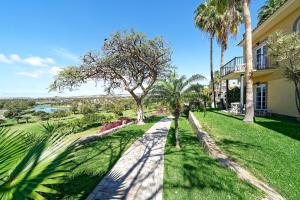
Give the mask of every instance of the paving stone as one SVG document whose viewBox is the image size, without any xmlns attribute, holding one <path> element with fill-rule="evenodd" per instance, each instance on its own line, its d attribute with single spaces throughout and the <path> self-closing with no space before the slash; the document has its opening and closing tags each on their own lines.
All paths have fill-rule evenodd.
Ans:
<svg viewBox="0 0 300 200">
<path fill-rule="evenodd" d="M 112 199 L 126 199 L 131 200 L 135 199 L 142 200 L 147 200 L 151 199 L 158 200 L 162 200 L 163 173 L 164 153 L 164 148 L 168 131 L 171 125 L 172 119 L 170 117 L 161 120 L 152 126 L 143 136 L 133 143 L 131 147 L 125 152 L 112 169 L 101 181 L 96 187 L 92 193 L 88 196 L 87 200 L 95 200 L 99 199 L 103 200 Z"/>
</svg>

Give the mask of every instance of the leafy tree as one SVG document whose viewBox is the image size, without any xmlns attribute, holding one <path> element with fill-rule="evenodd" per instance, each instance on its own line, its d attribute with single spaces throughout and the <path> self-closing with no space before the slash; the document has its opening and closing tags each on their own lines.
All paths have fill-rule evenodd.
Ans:
<svg viewBox="0 0 300 200">
<path fill-rule="evenodd" d="M 29 147 L 24 140 L 25 134 L 21 132 L 13 132 L 3 128 L 0 128 L 0 199 L 6 200 L 17 199 L 45 199 L 42 195 L 49 193 L 58 193 L 51 186 L 59 183 L 62 181 L 62 177 L 67 173 L 66 166 L 72 159 L 70 153 L 72 149 L 70 144 L 66 144 L 63 140 L 63 134 L 57 132 L 57 129 L 53 126 L 48 124 L 43 126 L 43 133 L 44 137 L 39 140 L 34 144 Z"/>
<path fill-rule="evenodd" d="M 258 24 L 260 24 L 264 21 L 280 7 L 285 1 L 286 0 L 266 0 L 263 6 L 259 9 L 258 18 Z"/>
<path fill-rule="evenodd" d="M 88 102 L 85 102 L 81 104 L 79 110 L 80 113 L 86 115 L 93 113 L 97 112 L 96 111 L 96 109 L 92 103 Z"/>
<path fill-rule="evenodd" d="M 5 121 L 5 119 L 0 118 L 0 125 L 4 123 Z"/>
<path fill-rule="evenodd" d="M 51 115 L 48 113 L 44 112 L 40 112 L 40 114 L 38 115 L 42 121 L 45 121 L 50 119 Z"/>
<path fill-rule="evenodd" d="M 296 106 L 300 115 L 300 41 L 299 37 L 297 33 L 285 34 L 281 32 L 276 32 L 270 36 L 267 42 L 269 49 L 268 53 L 273 60 L 273 64 L 283 68 L 285 77 L 295 85 L 295 98 Z"/>
<path fill-rule="evenodd" d="M 229 12 L 233 13 L 241 7 L 242 7 L 243 19 L 243 20 L 245 27 L 244 45 L 245 47 L 245 60 L 246 68 L 245 72 L 246 88 L 246 111 L 244 119 L 245 122 L 250 122 L 251 124 L 254 120 L 254 115 L 253 92 L 253 79 L 252 75 L 253 71 L 253 66 L 252 43 L 252 36 L 251 17 L 250 8 L 249 3 L 250 5 L 250 0 L 211 0 L 212 3 L 217 6 L 217 9 L 218 13 L 222 13 Z"/>
<path fill-rule="evenodd" d="M 67 112 L 63 110 L 58 110 L 51 114 L 51 117 L 56 118 L 60 118 L 67 117 L 70 113 Z"/>
<path fill-rule="evenodd" d="M 74 103 L 71 103 L 70 111 L 74 113 L 75 114 L 78 110 L 78 103 L 76 102 L 72 102 Z"/>
<path fill-rule="evenodd" d="M 235 102 L 239 102 L 240 100 L 240 89 L 239 87 L 236 87 L 232 88 L 230 91 L 229 89 L 227 96 L 228 94 L 228 103 L 230 106 L 230 103 Z"/>
<path fill-rule="evenodd" d="M 204 88 L 204 86 L 198 83 L 194 83 L 196 84 L 191 84 L 188 91 L 189 93 L 188 98 L 189 96 L 189 102 L 190 106 L 195 107 L 199 108 L 198 109 L 206 106 L 205 103 L 207 101 L 206 97 L 203 92 Z"/>
<path fill-rule="evenodd" d="M 153 39 L 148 39 L 143 33 L 139 33 L 134 31 L 128 32 L 116 32 L 109 38 L 105 40 L 102 49 L 102 54 L 100 55 L 94 52 L 90 52 L 83 56 L 83 64 L 77 67 L 69 67 L 60 72 L 53 84 L 50 86 L 50 90 L 63 90 L 66 88 L 71 89 L 75 87 L 78 87 L 89 80 L 99 81 L 103 80 L 107 92 L 110 93 L 115 89 L 119 89 L 127 91 L 134 99 L 138 108 L 137 114 L 138 116 L 138 123 L 142 125 L 144 117 L 143 102 L 150 89 L 158 79 L 162 78 L 169 69 L 170 55 L 170 50 L 168 46 L 161 38 L 157 37 Z"/>
<path fill-rule="evenodd" d="M 184 76 L 178 77 L 178 76 L 174 71 L 166 80 L 158 82 L 151 91 L 148 98 L 165 103 L 173 114 L 175 118 L 175 127 L 176 147 L 180 149 L 179 136 L 179 120 L 180 114 L 182 111 L 183 105 L 185 102 L 190 96 L 189 96 L 191 89 L 189 88 L 192 83 L 200 80 L 204 80 L 205 78 L 204 76 L 200 75 L 193 75 L 192 77 L 188 78 Z"/>
</svg>

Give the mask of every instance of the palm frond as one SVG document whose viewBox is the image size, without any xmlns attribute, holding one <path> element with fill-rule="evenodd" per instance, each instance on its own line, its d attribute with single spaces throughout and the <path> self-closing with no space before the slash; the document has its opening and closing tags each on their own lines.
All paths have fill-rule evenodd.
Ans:
<svg viewBox="0 0 300 200">
<path fill-rule="evenodd" d="M 0 199 L 8 200 L 9 199 L 44 199 L 43 194 L 48 193 L 56 193 L 56 191 L 50 187 L 51 185 L 61 183 L 61 179 L 67 172 L 66 167 L 73 158 L 71 153 L 72 149 L 72 145 L 66 143 L 63 139 L 63 134 L 58 133 L 56 127 L 51 125 L 47 124 L 43 126 L 43 134 L 48 136 L 33 144 L 30 148 L 27 148 L 23 139 L 24 134 L 16 132 L 12 132 L 6 129 L 0 129 Z"/>
</svg>

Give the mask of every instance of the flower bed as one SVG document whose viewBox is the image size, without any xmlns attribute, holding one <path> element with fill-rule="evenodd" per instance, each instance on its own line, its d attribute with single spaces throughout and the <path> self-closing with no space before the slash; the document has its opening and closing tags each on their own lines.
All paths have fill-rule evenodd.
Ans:
<svg viewBox="0 0 300 200">
<path fill-rule="evenodd" d="M 103 132 L 114 128 L 122 125 L 125 124 L 129 123 L 133 121 L 134 120 L 126 117 L 122 117 L 120 118 L 116 121 L 104 124 L 100 130 L 100 132 Z"/>
</svg>

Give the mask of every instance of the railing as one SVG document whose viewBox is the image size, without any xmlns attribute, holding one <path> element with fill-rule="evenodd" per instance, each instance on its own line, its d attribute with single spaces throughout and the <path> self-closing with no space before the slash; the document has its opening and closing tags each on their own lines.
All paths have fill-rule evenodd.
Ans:
<svg viewBox="0 0 300 200">
<path fill-rule="evenodd" d="M 236 57 L 231 60 L 225 64 L 225 65 L 221 67 L 221 76 L 224 76 L 234 72 L 240 71 L 244 71 L 245 70 L 244 68 L 245 64 L 244 66 L 244 60 L 242 56 L 238 57 Z"/>
<path fill-rule="evenodd" d="M 221 67 L 220 72 L 222 77 L 223 77 L 234 72 L 244 72 L 245 70 L 245 65 L 244 60 L 242 56 L 238 57 L 235 57 L 224 65 L 224 66 Z M 254 57 L 253 64 L 253 69 L 257 70 L 261 70 L 273 68 L 272 62 L 271 62 L 270 58 L 263 55 L 256 55 L 256 57 Z"/>
</svg>

